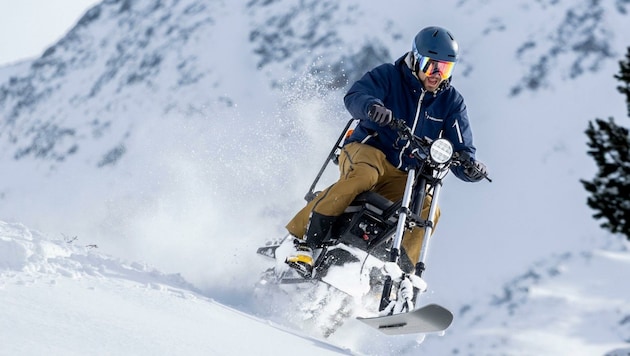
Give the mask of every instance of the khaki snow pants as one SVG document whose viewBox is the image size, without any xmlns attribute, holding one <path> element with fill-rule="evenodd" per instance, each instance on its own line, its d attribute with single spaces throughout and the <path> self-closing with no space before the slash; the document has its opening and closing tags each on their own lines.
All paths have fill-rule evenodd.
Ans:
<svg viewBox="0 0 630 356">
<path fill-rule="evenodd" d="M 347 145 L 341 150 L 339 161 L 340 177 L 338 181 L 323 191 L 296 214 L 294 218 L 286 225 L 287 230 L 293 235 L 301 238 L 305 235 L 311 211 L 328 216 L 340 216 L 359 193 L 371 190 L 392 201 L 400 200 L 404 192 L 407 177 L 407 173 L 399 170 L 388 162 L 383 152 L 369 145 L 356 142 Z M 424 228 L 415 228 L 410 232 L 405 232 L 402 244 L 408 256 L 413 264 L 417 263 L 423 240 Z M 427 196 L 423 204 L 421 215 L 424 219 L 428 218 L 431 197 Z M 440 214 L 439 206 L 436 210 L 434 223 L 437 224 Z"/>
</svg>

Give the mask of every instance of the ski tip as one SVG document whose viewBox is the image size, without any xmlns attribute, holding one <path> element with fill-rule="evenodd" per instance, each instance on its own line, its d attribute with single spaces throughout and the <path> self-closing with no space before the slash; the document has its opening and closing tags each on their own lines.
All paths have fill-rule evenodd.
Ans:
<svg viewBox="0 0 630 356">
<path fill-rule="evenodd" d="M 451 325 L 454 318 L 453 314 L 448 309 L 436 304 L 430 304 L 409 312 L 386 316 L 367 318 L 356 318 L 364 323 L 388 335 L 420 334 L 437 333 L 445 331 Z"/>
</svg>

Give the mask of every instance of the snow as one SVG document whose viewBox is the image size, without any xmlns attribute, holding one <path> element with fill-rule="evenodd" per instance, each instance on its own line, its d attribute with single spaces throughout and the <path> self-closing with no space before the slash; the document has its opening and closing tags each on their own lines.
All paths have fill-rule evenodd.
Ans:
<svg viewBox="0 0 630 356">
<path fill-rule="evenodd" d="M 102 254 L 96 245 L 84 245 L 76 238 L 52 238 L 20 224 L 0 222 L 0 342 L 3 354 L 12 355 L 62 354 L 67 355 L 150 355 L 161 354 L 184 355 L 293 355 L 297 350 L 304 355 L 352 354 L 377 355 L 443 354 L 450 350 L 455 354 L 459 345 L 474 345 L 467 351 L 490 355 L 510 350 L 510 355 L 602 355 L 628 346 L 622 340 L 630 335 L 630 305 L 626 297 L 630 292 L 630 258 L 625 244 L 539 264 L 529 275 L 535 276 L 536 283 L 520 283 L 514 292 L 528 295 L 526 304 L 516 294 L 494 306 L 477 305 L 466 315 L 456 317 L 455 325 L 442 336 L 384 336 L 352 320 L 327 339 L 310 335 L 284 320 L 277 321 L 261 312 L 275 301 L 250 299 L 249 306 L 229 307 L 214 300 L 210 290 L 203 291 L 184 280 L 181 275 L 163 273 L 148 265 L 124 260 Z"/>
<path fill-rule="evenodd" d="M 299 82 L 270 90 L 269 81 L 289 81 L 279 66 L 255 70 L 256 56 L 216 56 L 248 49 L 248 18 L 238 2 L 215 2 L 210 10 L 215 25 L 200 29 L 191 42 L 157 37 L 143 50 L 163 54 L 168 68 L 184 62 L 188 75 L 203 74 L 205 81 L 171 92 L 165 89 L 178 74 L 162 70 L 148 85 L 123 86 L 143 57 L 134 45 L 120 77 L 103 86 L 94 101 L 86 96 L 109 62 L 117 40 L 128 39 L 133 43 L 155 25 L 153 18 L 124 17 L 138 26 L 117 27 L 117 13 L 111 11 L 83 31 L 79 48 L 58 46 L 58 60 L 77 59 L 70 76 L 46 79 L 38 90 L 50 89 L 53 97 L 20 118 L 20 124 L 61 116 L 60 123 L 76 129 L 84 140 L 77 156 L 61 163 L 33 159 L 13 160 L 14 147 L 3 139 L 1 152 L 0 223 L 0 353 L 16 355 L 63 354 L 265 354 L 278 355 L 342 353 L 377 355 L 451 354 L 512 355 L 602 355 L 615 350 L 627 355 L 630 339 L 629 245 L 601 231 L 585 203 L 586 195 L 578 180 L 592 176 L 594 163 L 587 157 L 584 130 L 589 119 L 611 116 L 625 120 L 626 109 L 613 77 L 626 46 L 627 16 L 608 16 L 617 36 L 614 43 L 619 58 L 605 60 L 600 71 L 569 80 L 571 45 L 580 39 L 568 37 L 553 62 L 542 89 L 515 97 L 507 95 L 529 65 L 537 62 L 553 42 L 545 41 L 575 2 L 483 1 L 423 4 L 401 17 L 402 0 L 389 7 L 363 1 L 348 23 L 339 26 L 342 52 L 361 47 L 370 31 L 397 56 L 408 48 L 408 38 L 418 30 L 418 11 L 449 14 L 436 20 L 457 34 L 463 53 L 454 83 L 467 99 L 481 160 L 488 164 L 493 183 L 466 184 L 448 177 L 442 197 L 442 217 L 433 242 L 425 276 L 430 288 L 421 301 L 443 304 L 455 313 L 455 324 L 442 336 L 386 337 L 350 319 L 326 341 L 301 328 L 305 322 L 280 298 L 259 300 L 252 289 L 260 272 L 271 264 L 253 252 L 267 237 L 280 237 L 288 217 L 303 205 L 302 197 L 347 118 L 338 93 L 328 91 L 306 74 Z M 114 167 L 95 170 L 100 154 L 112 148 L 112 142 L 126 146 L 125 158 Z M 170 2 L 175 24 L 199 23 L 205 14 L 183 11 L 192 1 Z M 0 85 L 28 71 L 30 61 L 0 68 Z M 515 56 L 523 42 L 541 39 L 540 47 Z M 373 24 L 371 12 L 396 21 Z M 174 104 L 164 116 L 160 102 Z M 271 1 L 270 12 L 287 5 Z M 238 65 L 237 78 L 229 76 Z M 335 179 L 328 171 L 324 181 Z M 220 106 L 213 101 L 220 92 Z M 197 62 L 181 59 L 201 57 Z"/>
<path fill-rule="evenodd" d="M 290 355 L 292 350 L 301 350 L 300 355 L 328 355 L 349 354 L 347 350 L 220 304 L 200 293 L 178 276 L 163 274 L 144 265 L 129 263 L 99 254 L 95 249 L 77 245 L 76 241 L 52 240 L 21 225 L 0 222 L 0 324 L 1 355 L 155 355 L 159 354 L 180 355 Z"/>
</svg>

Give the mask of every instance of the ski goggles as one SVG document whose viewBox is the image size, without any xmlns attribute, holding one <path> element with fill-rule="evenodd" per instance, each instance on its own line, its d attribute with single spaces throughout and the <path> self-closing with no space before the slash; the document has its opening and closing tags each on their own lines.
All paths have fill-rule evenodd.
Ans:
<svg viewBox="0 0 630 356">
<path fill-rule="evenodd" d="M 419 70 L 428 76 L 438 73 L 443 80 L 445 80 L 451 77 L 455 64 L 455 62 L 445 61 L 436 60 L 429 57 L 416 54 L 416 59 L 419 65 Z"/>
</svg>

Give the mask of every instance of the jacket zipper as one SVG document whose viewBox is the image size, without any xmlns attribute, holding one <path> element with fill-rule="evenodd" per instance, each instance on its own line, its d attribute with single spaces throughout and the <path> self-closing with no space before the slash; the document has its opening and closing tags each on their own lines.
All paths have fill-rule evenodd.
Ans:
<svg viewBox="0 0 630 356">
<path fill-rule="evenodd" d="M 421 89 L 421 94 L 419 98 L 416 112 L 412 128 L 411 127 L 411 132 L 415 134 L 417 125 L 418 125 L 420 115 L 421 105 L 426 91 L 425 89 Z M 405 151 L 406 151 L 410 144 L 410 140 L 408 140 L 404 147 L 400 150 L 399 157 L 399 163 L 396 168 L 399 169 L 402 167 L 403 161 L 403 155 Z"/>
</svg>

